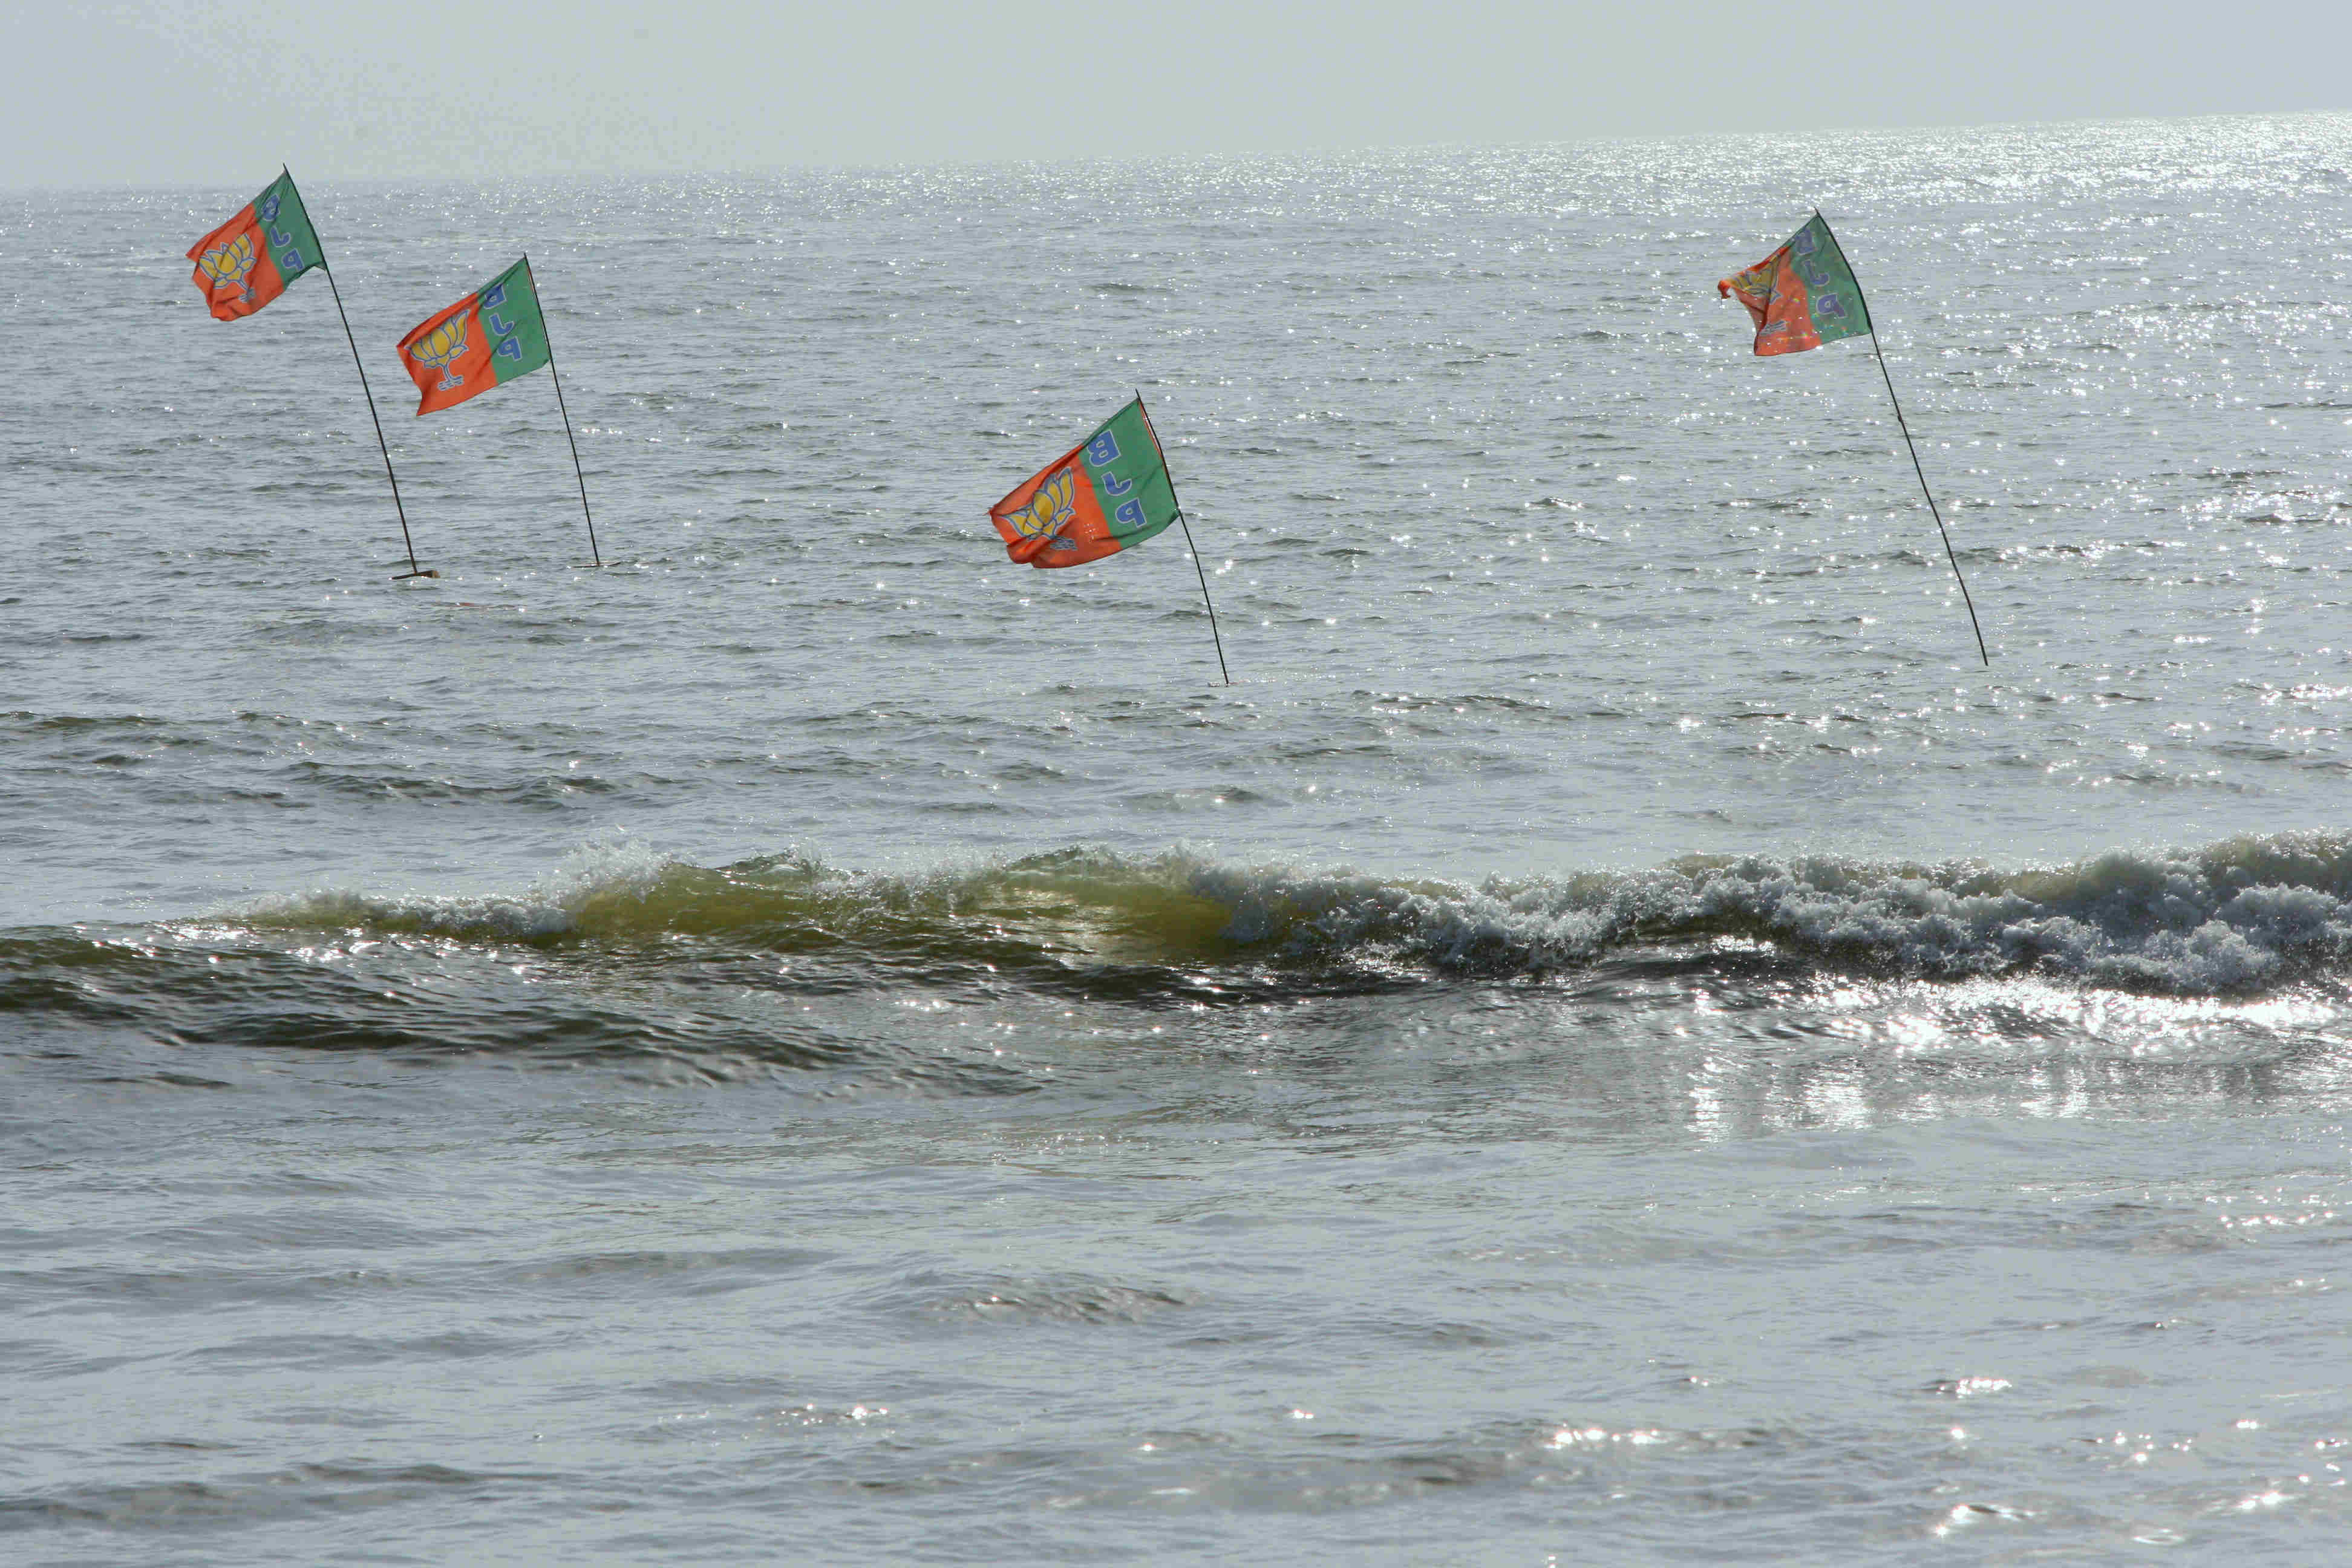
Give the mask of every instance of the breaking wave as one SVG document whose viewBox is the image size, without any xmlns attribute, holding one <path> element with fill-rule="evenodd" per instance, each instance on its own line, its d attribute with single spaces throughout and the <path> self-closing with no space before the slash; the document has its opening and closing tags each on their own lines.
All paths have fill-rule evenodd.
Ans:
<svg viewBox="0 0 2352 1568">
<path fill-rule="evenodd" d="M 1819 966 L 1955 979 L 2027 973 L 2130 990 L 2200 994 L 2249 992 L 2339 968 L 2352 953 L 2352 839 L 2326 834 L 2235 838 L 2189 851 L 2116 851 L 2063 866 L 2007 870 L 1972 862 L 1886 863 L 1830 856 L 1690 858 L 1652 869 L 1468 884 L 1221 862 L 1178 851 L 1140 858 L 1087 848 L 909 876 L 841 872 L 798 856 L 763 858 L 712 869 L 641 854 L 588 856 L 522 897 L 474 899 L 386 898 L 324 891 L 246 907 L 236 921 L 254 931 L 350 931 L 498 942 L 641 944 L 688 940 L 763 950 L 994 963 L 1297 966 L 1485 976 L 1539 975 L 1640 951 L 1758 946 Z"/>
</svg>

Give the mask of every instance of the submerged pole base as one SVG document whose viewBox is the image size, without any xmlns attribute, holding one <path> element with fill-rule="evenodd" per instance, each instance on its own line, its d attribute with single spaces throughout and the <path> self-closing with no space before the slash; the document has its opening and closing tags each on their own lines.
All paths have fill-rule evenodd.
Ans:
<svg viewBox="0 0 2352 1568">
<path fill-rule="evenodd" d="M 439 573 L 434 569 L 420 569 L 405 574 L 395 574 L 392 580 L 401 581 L 417 578 L 438 578 Z"/>
<path fill-rule="evenodd" d="M 603 564 L 600 560 L 586 563 L 572 563 L 572 570 L 603 570 Z"/>
</svg>

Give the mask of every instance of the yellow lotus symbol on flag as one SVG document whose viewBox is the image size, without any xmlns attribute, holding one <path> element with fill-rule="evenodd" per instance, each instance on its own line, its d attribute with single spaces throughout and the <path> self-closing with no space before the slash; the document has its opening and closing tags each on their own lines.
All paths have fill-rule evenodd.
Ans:
<svg viewBox="0 0 2352 1568">
<path fill-rule="evenodd" d="M 249 276 L 257 260 L 252 234 L 249 230 L 200 255 L 198 265 L 216 289 L 223 286 L 243 289 L 243 300 L 250 301 L 254 296 Z"/>
<path fill-rule="evenodd" d="M 463 384 L 463 377 L 452 374 L 447 367 L 452 361 L 463 355 L 467 349 L 467 316 L 463 311 L 450 318 L 410 347 L 409 353 L 421 363 L 443 373 L 443 378 L 434 390 L 451 390 Z"/>
<path fill-rule="evenodd" d="M 1041 485 L 1026 507 L 1005 517 L 1024 540 L 1054 534 L 1076 519 L 1076 469 L 1066 468 Z"/>
</svg>

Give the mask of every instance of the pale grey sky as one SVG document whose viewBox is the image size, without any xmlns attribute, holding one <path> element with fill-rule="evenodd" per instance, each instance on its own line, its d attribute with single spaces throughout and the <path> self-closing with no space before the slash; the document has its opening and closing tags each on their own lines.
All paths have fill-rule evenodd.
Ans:
<svg viewBox="0 0 2352 1568">
<path fill-rule="evenodd" d="M 761 5 L 741 0 L 526 0 L 353 5 L 339 0 L 26 0 L 10 6 L 0 66 L 10 130 L 0 141 L 0 184 L 251 184 L 286 160 L 310 179 L 1071 158 L 2352 108 L 2352 0 L 2141 0 L 2140 4 L 1901 0 L 1662 0 L 1611 5 L 1484 0 L 1360 3 L 933 4 L 909 0 Z"/>
</svg>

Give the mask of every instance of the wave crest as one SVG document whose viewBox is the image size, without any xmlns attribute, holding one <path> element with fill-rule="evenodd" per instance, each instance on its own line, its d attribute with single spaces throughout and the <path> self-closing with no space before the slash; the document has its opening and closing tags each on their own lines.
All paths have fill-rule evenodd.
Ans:
<svg viewBox="0 0 2352 1568">
<path fill-rule="evenodd" d="M 522 897 L 399 900 L 327 891 L 252 906 L 239 918 L 254 929 L 358 929 L 491 942 L 640 943 L 688 938 L 757 948 L 992 963 L 1326 965 L 1490 975 L 1536 974 L 1632 952 L 1752 944 L 1829 966 L 1956 979 L 2028 971 L 2128 989 L 2203 994 L 2249 991 L 2341 964 L 2352 952 L 2352 840 L 2319 834 L 2235 838 L 2190 851 L 2116 851 L 2065 866 L 2003 871 L 1977 862 L 1885 863 L 1831 856 L 1691 858 L 1652 869 L 1468 884 L 1213 861 L 1179 850 L 1144 858 L 1086 848 L 908 876 L 842 872 L 793 854 L 707 868 L 646 854 L 590 857 Z"/>
</svg>

